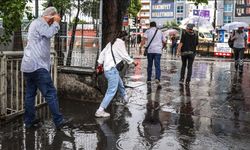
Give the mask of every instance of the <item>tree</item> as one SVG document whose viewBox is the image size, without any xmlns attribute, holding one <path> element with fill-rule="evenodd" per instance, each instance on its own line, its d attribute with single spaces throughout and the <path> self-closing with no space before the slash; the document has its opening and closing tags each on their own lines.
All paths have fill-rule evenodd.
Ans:
<svg viewBox="0 0 250 150">
<path fill-rule="evenodd" d="M 80 8 L 80 0 L 78 0 L 77 11 L 76 18 L 75 16 L 75 21 L 73 25 L 72 33 L 70 42 L 69 49 L 67 57 L 66 65 L 69 66 L 71 65 L 71 59 L 74 45 L 75 37 L 76 28 L 79 20 L 78 16 L 79 18 Z"/>
<path fill-rule="evenodd" d="M 62 28 L 65 27 L 61 21 L 60 23 L 60 28 L 59 33 L 55 35 L 54 42 L 55 51 L 57 52 L 58 56 L 58 65 L 63 65 L 64 59 L 64 55 L 62 51 L 63 48 L 62 47 L 63 45 L 61 43 L 65 43 L 67 39 L 59 37 L 64 34 L 63 33 L 67 35 L 67 31 L 62 31 L 67 29 Z M 62 18 L 64 17 L 66 13 L 69 13 L 71 8 L 73 5 L 73 3 L 71 3 L 71 0 L 48 0 L 47 2 L 43 4 L 44 7 L 48 7 L 51 6 L 55 7 Z M 63 41 L 64 39 L 64 42 Z"/>
<path fill-rule="evenodd" d="M 178 28 L 179 24 L 174 21 L 168 21 L 162 26 L 165 28 L 169 28 L 167 29 L 174 28 Z"/>
<path fill-rule="evenodd" d="M 129 15 L 130 13 L 133 17 L 137 17 L 138 12 L 141 10 L 142 5 L 140 0 L 131 0 L 130 3 L 130 5 L 128 9 Z"/>
<path fill-rule="evenodd" d="M 103 4 L 103 24 L 102 29 L 103 33 L 102 38 L 102 47 L 103 47 L 109 42 L 113 39 L 116 32 L 122 30 L 122 24 L 123 18 L 126 13 L 130 3 L 130 0 L 105 0 L 105 1 Z"/>
<path fill-rule="evenodd" d="M 3 0 L 5 1 L 1 1 L 0 10 L 0 18 L 2 18 L 3 22 L 4 34 L 1 34 L 0 37 L 0 44 L 8 45 L 11 41 L 11 37 L 15 32 L 14 36 L 14 49 L 17 50 L 16 47 L 19 50 L 23 50 L 22 40 L 21 31 L 21 25 L 24 14 L 25 12 L 28 18 L 29 19 L 33 18 L 32 17 L 31 13 L 28 11 L 29 9 L 26 5 L 30 0 L 13 0 L 9 1 L 7 0 Z"/>
<path fill-rule="evenodd" d="M 194 2 L 196 7 L 198 7 L 198 5 L 204 3 L 204 4 L 208 4 L 208 0 L 187 0 L 189 1 L 193 1 Z"/>
<path fill-rule="evenodd" d="M 81 10 L 85 15 L 90 16 L 91 16 L 92 20 L 92 24 L 93 24 L 95 29 L 97 29 L 97 21 L 95 20 L 99 19 L 99 10 L 100 0 L 85 0 L 81 5 Z"/>
</svg>

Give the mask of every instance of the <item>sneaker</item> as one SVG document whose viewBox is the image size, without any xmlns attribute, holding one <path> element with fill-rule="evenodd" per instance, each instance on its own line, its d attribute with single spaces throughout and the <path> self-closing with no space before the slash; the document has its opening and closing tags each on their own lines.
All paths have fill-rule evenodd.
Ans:
<svg viewBox="0 0 250 150">
<path fill-rule="evenodd" d="M 96 111 L 95 116 L 98 117 L 109 117 L 110 115 L 110 114 L 104 111 Z"/>
<path fill-rule="evenodd" d="M 184 79 L 180 79 L 179 82 L 179 84 L 183 84 L 184 83 Z"/>
<path fill-rule="evenodd" d="M 123 104 L 126 105 L 129 103 L 129 98 L 126 94 L 123 99 Z"/>
<path fill-rule="evenodd" d="M 25 128 L 28 128 L 26 129 L 31 128 L 36 128 L 41 126 L 41 122 L 40 119 L 37 119 L 33 120 L 31 124 L 25 124 Z"/>
<path fill-rule="evenodd" d="M 58 129 L 58 130 L 64 128 L 64 127 L 69 125 L 72 121 L 74 119 L 70 118 L 66 118 L 68 119 L 64 118 L 60 124 L 55 127 Z"/>
<path fill-rule="evenodd" d="M 156 84 L 159 84 L 160 82 L 157 78 L 155 81 Z"/>
</svg>

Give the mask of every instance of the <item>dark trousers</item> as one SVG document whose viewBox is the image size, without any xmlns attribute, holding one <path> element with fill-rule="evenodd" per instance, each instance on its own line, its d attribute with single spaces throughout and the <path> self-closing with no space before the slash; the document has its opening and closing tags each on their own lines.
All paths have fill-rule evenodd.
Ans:
<svg viewBox="0 0 250 150">
<path fill-rule="evenodd" d="M 25 111 L 24 115 L 25 125 L 30 126 L 35 119 L 35 97 L 37 93 L 37 89 L 41 90 L 42 95 L 45 99 L 49 107 L 53 117 L 53 120 L 56 126 L 59 126 L 61 122 L 62 124 L 63 118 L 62 114 L 59 111 L 58 99 L 57 98 L 57 93 L 52 81 L 50 74 L 46 69 L 41 68 L 31 73 L 24 73 L 24 76 L 26 80 L 26 85 L 25 104 Z"/>
<path fill-rule="evenodd" d="M 155 53 L 148 53 L 147 56 L 148 61 L 147 70 L 147 81 L 151 81 L 152 71 L 153 62 L 154 62 L 155 68 L 155 79 L 158 79 L 160 81 L 161 72 L 160 63 L 161 58 L 161 54 Z"/>
<path fill-rule="evenodd" d="M 244 48 L 234 48 L 233 51 L 234 49 L 234 53 L 235 65 L 235 69 L 237 70 L 239 66 L 240 71 L 243 71 L 243 62 L 244 52 Z"/>
<path fill-rule="evenodd" d="M 194 54 L 191 54 L 187 55 L 181 56 L 182 62 L 181 72 L 181 76 L 180 80 L 184 80 L 186 67 L 187 67 L 188 71 L 187 72 L 186 82 L 190 82 L 192 74 L 192 67 L 195 56 Z"/>
</svg>

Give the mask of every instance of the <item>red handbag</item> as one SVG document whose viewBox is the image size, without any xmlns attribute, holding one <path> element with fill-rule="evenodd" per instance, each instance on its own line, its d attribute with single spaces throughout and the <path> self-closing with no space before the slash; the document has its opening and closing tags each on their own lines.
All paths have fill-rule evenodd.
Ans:
<svg viewBox="0 0 250 150">
<path fill-rule="evenodd" d="M 102 74 L 104 71 L 103 65 L 98 65 L 96 69 L 96 73 L 98 74 Z"/>
</svg>

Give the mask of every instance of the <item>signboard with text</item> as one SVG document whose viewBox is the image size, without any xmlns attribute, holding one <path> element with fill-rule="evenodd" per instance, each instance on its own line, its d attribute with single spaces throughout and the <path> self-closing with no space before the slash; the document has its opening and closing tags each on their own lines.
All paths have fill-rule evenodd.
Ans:
<svg viewBox="0 0 250 150">
<path fill-rule="evenodd" d="M 236 0 L 235 9 L 235 16 L 238 17 L 245 17 L 250 16 L 250 0 Z"/>
<path fill-rule="evenodd" d="M 232 52 L 230 46 L 229 48 L 228 43 L 216 43 L 215 46 L 214 51 L 214 55 L 217 56 L 232 56 Z"/>
<path fill-rule="evenodd" d="M 202 10 L 194 9 L 193 12 L 193 16 L 199 16 L 205 18 L 210 19 L 210 11 L 208 10 Z"/>
<path fill-rule="evenodd" d="M 151 0 L 151 18 L 174 18 L 174 0 Z"/>
</svg>

